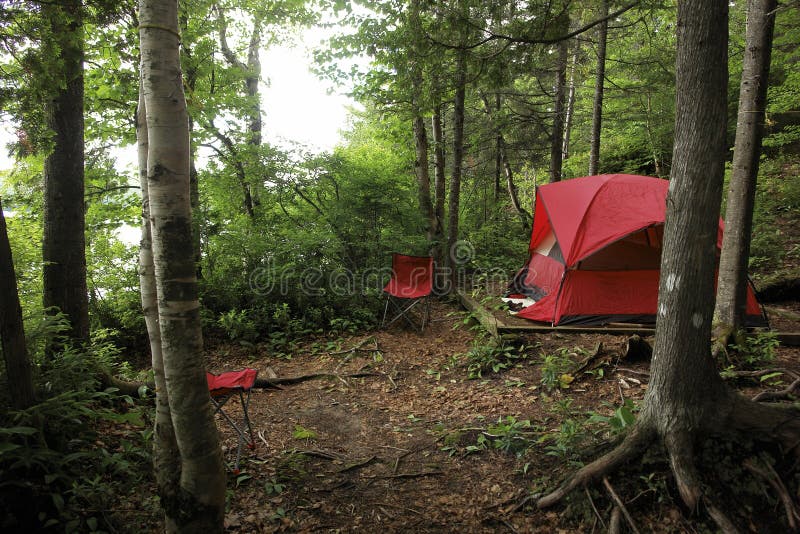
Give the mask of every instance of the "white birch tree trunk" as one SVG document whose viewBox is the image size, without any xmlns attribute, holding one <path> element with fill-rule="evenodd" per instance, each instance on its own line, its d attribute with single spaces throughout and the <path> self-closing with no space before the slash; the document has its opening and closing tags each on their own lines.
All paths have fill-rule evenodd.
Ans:
<svg viewBox="0 0 800 534">
<path fill-rule="evenodd" d="M 140 0 L 140 21 L 141 79 L 147 135 L 146 184 L 145 206 L 149 208 L 149 227 L 152 239 L 152 251 L 164 382 L 157 390 L 160 411 L 168 409 L 179 459 L 158 457 L 156 468 L 170 471 L 159 475 L 170 481 L 178 480 L 178 490 L 162 495 L 167 531 L 194 532 L 222 532 L 224 515 L 225 473 L 205 376 L 197 287 L 193 257 L 189 177 L 190 157 L 188 121 L 179 60 L 179 38 L 176 0 Z M 152 285 L 145 284 L 147 302 L 152 303 Z M 148 260 L 145 246 L 144 263 Z"/>
</svg>

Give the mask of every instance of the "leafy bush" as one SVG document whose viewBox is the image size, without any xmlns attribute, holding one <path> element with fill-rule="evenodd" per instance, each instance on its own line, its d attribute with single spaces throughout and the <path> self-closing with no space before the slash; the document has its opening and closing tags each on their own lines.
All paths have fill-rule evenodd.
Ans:
<svg viewBox="0 0 800 534">
<path fill-rule="evenodd" d="M 482 377 L 483 373 L 490 371 L 496 373 L 513 366 L 519 361 L 527 358 L 527 354 L 524 346 L 520 347 L 509 344 L 502 340 L 497 341 L 493 340 L 488 342 L 483 338 L 477 338 L 469 352 L 466 353 L 465 358 L 469 378 L 473 379 Z"/>
<path fill-rule="evenodd" d="M 147 478 L 150 471 L 149 442 L 152 433 L 144 428 L 144 410 L 133 404 L 131 399 L 121 399 L 110 392 L 90 392 L 84 390 L 60 393 L 26 410 L 8 413 L 0 427 L 0 514 L 4 518 L 2 525 L 5 531 L 38 531 L 46 529 L 70 532 L 86 532 L 114 528 L 115 518 L 103 511 L 111 509 L 118 496 L 131 486 Z M 107 437 L 100 441 L 95 428 L 102 425 L 122 425 L 138 427 L 139 432 L 130 432 L 113 444 Z"/>
</svg>

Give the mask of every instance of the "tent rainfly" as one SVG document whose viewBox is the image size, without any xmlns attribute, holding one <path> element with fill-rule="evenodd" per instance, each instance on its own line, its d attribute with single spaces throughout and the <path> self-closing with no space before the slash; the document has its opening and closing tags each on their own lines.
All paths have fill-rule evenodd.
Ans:
<svg viewBox="0 0 800 534">
<path fill-rule="evenodd" d="M 583 177 L 536 187 L 534 219 L 527 264 L 516 274 L 509 289 L 509 296 L 523 296 L 536 302 L 517 313 L 519 317 L 555 325 L 571 324 L 594 325 L 616 322 L 651 323 L 655 322 L 667 193 L 669 181 L 658 178 L 620 174 Z M 766 326 L 766 319 L 756 299 L 752 284 L 748 282 L 747 307 L 747 326 Z M 722 243 L 723 223 L 720 219 L 717 240 L 717 258 Z"/>
</svg>

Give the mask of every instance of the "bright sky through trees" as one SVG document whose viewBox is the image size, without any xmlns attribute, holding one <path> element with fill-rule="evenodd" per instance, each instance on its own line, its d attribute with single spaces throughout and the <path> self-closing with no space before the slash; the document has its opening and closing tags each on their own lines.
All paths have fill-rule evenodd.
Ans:
<svg viewBox="0 0 800 534">
<path fill-rule="evenodd" d="M 264 132 L 266 141 L 286 148 L 293 143 L 299 143 L 313 152 L 332 149 L 339 141 L 339 131 L 346 127 L 349 106 L 355 105 L 347 96 L 327 92 L 330 86 L 310 72 L 310 52 L 306 48 L 317 45 L 320 30 L 312 28 L 304 32 L 296 45 L 276 46 L 262 54 L 264 80 L 262 87 L 262 104 L 264 115 Z M 7 144 L 13 141 L 13 126 L 5 121 L 0 129 L 0 170 L 10 169 L 14 162 L 8 155 Z M 125 149 L 115 154 L 115 158 L 125 167 L 134 166 L 136 161 L 135 149 Z"/>
</svg>

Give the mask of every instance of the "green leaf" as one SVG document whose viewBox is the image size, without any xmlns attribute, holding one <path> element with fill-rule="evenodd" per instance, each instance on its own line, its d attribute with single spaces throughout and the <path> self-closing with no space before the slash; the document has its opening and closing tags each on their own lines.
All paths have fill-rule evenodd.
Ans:
<svg viewBox="0 0 800 534">
<path fill-rule="evenodd" d="M 305 428 L 300 425 L 296 425 L 293 434 L 293 439 L 317 439 L 317 434 L 313 431 Z"/>
</svg>

